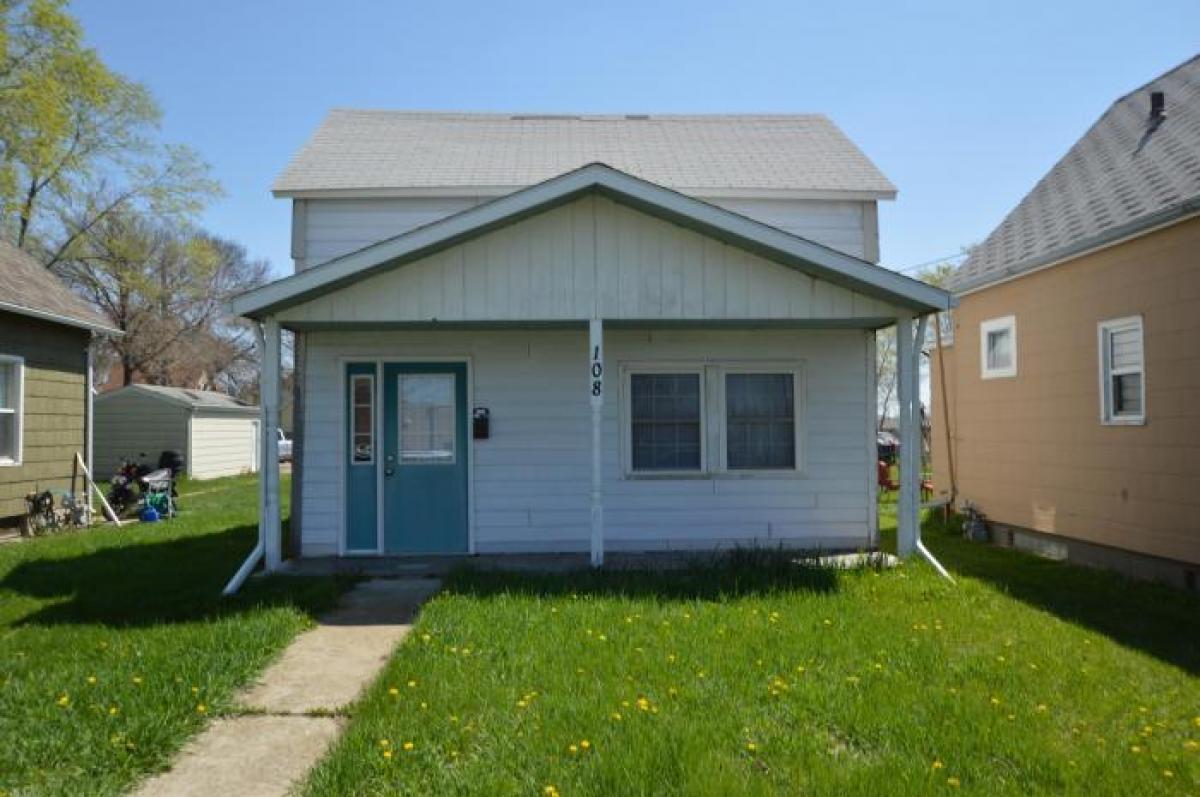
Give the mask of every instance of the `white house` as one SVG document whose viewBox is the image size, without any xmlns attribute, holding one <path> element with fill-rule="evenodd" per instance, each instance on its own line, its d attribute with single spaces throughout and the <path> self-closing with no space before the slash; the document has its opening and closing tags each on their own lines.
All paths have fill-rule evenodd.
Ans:
<svg viewBox="0 0 1200 797">
<path fill-rule="evenodd" d="M 191 478 L 204 479 L 258 471 L 261 451 L 259 408 L 218 392 L 135 384 L 100 395 L 95 400 L 95 458 L 98 476 L 104 477 L 115 472 L 123 460 L 144 457 L 147 463 L 155 466 L 162 451 L 175 451 L 183 456 L 186 474 Z"/>
<path fill-rule="evenodd" d="M 334 111 L 277 180 L 275 194 L 292 200 L 295 274 L 238 297 L 234 311 L 259 322 L 264 350 L 263 429 L 273 429 L 278 411 L 280 328 L 296 333 L 297 388 L 294 517 L 302 557 L 519 552 L 589 552 L 597 565 L 606 550 L 638 551 L 750 545 L 854 550 L 876 546 L 874 331 L 897 323 L 901 331 L 902 421 L 911 435 L 916 378 L 913 336 L 927 315 L 951 305 L 949 294 L 878 266 L 877 202 L 896 191 L 870 161 L 824 116 L 536 116 Z M 269 570 L 280 563 L 278 480 L 272 440 L 265 439 L 262 543 L 231 585 L 234 589 L 263 552 Z M 901 549 L 916 545 L 915 463 L 905 463 Z"/>
</svg>

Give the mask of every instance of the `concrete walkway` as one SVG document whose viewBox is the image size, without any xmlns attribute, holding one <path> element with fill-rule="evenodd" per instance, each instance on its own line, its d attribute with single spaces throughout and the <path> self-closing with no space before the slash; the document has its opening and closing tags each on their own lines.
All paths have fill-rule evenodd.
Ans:
<svg viewBox="0 0 1200 797">
<path fill-rule="evenodd" d="M 263 675 L 237 698 L 239 707 L 254 713 L 215 720 L 207 729 L 185 746 L 171 770 L 146 781 L 134 792 L 135 797 L 283 797 L 326 752 L 344 726 L 343 712 L 386 663 L 396 645 L 406 636 L 417 610 L 441 585 L 434 579 L 409 579 L 366 581 L 345 595 L 338 609 L 320 618 L 318 626 L 298 637 Z"/>
</svg>

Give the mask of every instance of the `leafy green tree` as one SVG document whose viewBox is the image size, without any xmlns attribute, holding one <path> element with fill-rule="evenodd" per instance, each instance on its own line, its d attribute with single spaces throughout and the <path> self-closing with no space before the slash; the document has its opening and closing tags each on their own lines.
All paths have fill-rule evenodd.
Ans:
<svg viewBox="0 0 1200 797">
<path fill-rule="evenodd" d="M 0 0 L 0 235 L 39 257 L 49 267 L 56 267 L 102 220 L 114 213 L 134 210 L 161 216 L 191 217 L 221 191 L 208 174 L 208 167 L 190 148 L 159 144 L 156 136 L 162 114 L 146 88 L 110 70 L 93 51 L 83 46 L 80 24 L 66 11 L 65 0 Z"/>
</svg>

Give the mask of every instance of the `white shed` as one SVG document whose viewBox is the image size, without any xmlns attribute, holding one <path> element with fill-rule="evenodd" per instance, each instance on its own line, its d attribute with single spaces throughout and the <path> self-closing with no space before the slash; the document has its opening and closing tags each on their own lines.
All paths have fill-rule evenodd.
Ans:
<svg viewBox="0 0 1200 797">
<path fill-rule="evenodd" d="M 163 450 L 174 450 L 183 454 L 187 476 L 204 479 L 259 471 L 259 408 L 218 392 L 138 384 L 125 387 L 97 397 L 95 401 L 95 460 L 98 477 L 110 476 L 125 458 L 143 458 L 154 466 Z"/>
</svg>

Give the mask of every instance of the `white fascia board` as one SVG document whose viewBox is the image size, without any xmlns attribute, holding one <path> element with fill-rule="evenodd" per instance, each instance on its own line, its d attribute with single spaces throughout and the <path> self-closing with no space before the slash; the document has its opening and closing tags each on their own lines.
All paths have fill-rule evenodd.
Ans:
<svg viewBox="0 0 1200 797">
<path fill-rule="evenodd" d="M 526 185 L 494 186 L 465 186 L 396 187 L 313 189 L 274 189 L 271 194 L 276 198 L 299 199 L 364 199 L 387 198 L 490 198 L 508 195 L 530 187 Z M 898 194 L 896 190 L 783 189 L 762 188 L 676 187 L 670 189 L 690 196 L 708 199 L 750 199 L 860 201 L 894 200 Z"/>
<path fill-rule="evenodd" d="M 86 321 L 46 311 L 38 310 L 7 302 L 0 301 L 0 310 L 77 328 L 91 331 L 95 333 L 116 336 L 123 336 L 125 332 L 116 328 Z"/>
<path fill-rule="evenodd" d="M 229 306 L 233 314 L 254 317 L 269 314 L 271 310 L 299 302 L 405 258 L 414 259 L 593 190 L 612 195 L 614 199 L 715 236 L 776 261 L 800 261 L 822 277 L 926 313 L 951 308 L 956 302 L 946 291 L 724 209 L 596 163 L 493 200 L 234 297 Z"/>
</svg>

